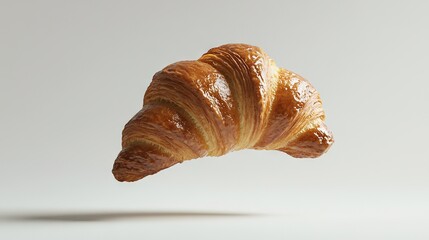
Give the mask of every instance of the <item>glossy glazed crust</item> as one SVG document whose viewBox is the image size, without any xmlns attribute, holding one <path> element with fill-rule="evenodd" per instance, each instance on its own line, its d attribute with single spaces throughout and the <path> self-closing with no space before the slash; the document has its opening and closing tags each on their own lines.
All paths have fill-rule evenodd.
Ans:
<svg viewBox="0 0 429 240">
<path fill-rule="evenodd" d="M 126 125 L 123 132 L 122 149 L 116 160 L 112 172 L 118 181 L 135 181 L 181 162 L 205 156 L 220 156 L 232 151 L 248 148 L 283 151 L 296 158 L 317 157 L 326 152 L 333 142 L 333 136 L 324 123 L 325 117 L 319 95 L 312 85 L 300 76 L 286 69 L 278 68 L 272 59 L 258 47 L 242 44 L 227 44 L 210 50 L 198 60 L 177 62 L 168 66 L 154 75 L 153 79 L 145 94 L 143 107 Z"/>
</svg>

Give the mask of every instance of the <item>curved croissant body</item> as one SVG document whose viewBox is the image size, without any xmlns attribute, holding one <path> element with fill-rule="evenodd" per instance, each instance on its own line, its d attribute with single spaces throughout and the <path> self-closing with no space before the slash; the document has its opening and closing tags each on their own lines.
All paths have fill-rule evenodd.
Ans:
<svg viewBox="0 0 429 240">
<path fill-rule="evenodd" d="M 333 142 L 333 136 L 324 123 L 325 116 L 319 95 L 310 83 L 297 74 L 277 66 L 271 58 L 258 47 L 242 44 L 227 44 L 210 50 L 196 61 L 182 61 L 170 65 L 154 75 L 153 79 L 144 96 L 144 106 L 126 125 L 123 131 L 122 150 L 116 160 L 113 169 L 114 176 L 120 181 L 135 181 L 181 162 L 205 156 L 220 156 L 232 151 L 249 148 L 253 149 L 280 150 L 294 157 L 318 157 L 326 151 Z"/>
</svg>

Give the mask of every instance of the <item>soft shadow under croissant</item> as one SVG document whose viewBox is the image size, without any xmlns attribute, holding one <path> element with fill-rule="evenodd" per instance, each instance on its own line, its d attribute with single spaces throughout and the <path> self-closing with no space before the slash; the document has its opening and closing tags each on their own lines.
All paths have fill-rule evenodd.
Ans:
<svg viewBox="0 0 429 240">
<path fill-rule="evenodd" d="M 122 148 L 113 166 L 113 174 L 118 181 L 135 181 L 181 162 L 205 156 L 220 156 L 232 151 L 247 149 L 279 150 L 297 158 L 315 158 L 327 151 L 333 142 L 333 136 L 324 123 L 325 116 L 319 95 L 312 85 L 300 76 L 288 70 L 277 67 L 274 61 L 258 47 L 242 44 L 227 44 L 210 50 L 196 61 L 183 61 L 172 64 L 155 74 L 152 81 L 145 94 L 143 107 L 125 126 L 123 131 Z"/>
</svg>

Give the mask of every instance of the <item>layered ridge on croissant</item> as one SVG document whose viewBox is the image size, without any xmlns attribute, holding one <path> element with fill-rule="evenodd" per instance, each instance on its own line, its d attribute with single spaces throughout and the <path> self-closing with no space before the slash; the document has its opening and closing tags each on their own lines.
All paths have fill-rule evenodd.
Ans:
<svg viewBox="0 0 429 240">
<path fill-rule="evenodd" d="M 244 44 L 229 44 L 211 49 L 196 61 L 183 61 L 172 64 L 155 74 L 152 81 L 145 94 L 143 107 L 125 126 L 123 131 L 122 148 L 113 166 L 113 174 L 118 181 L 135 181 L 181 162 L 205 156 L 220 156 L 232 151 L 243 149 L 279 150 L 297 158 L 315 158 L 326 152 L 333 142 L 333 136 L 324 123 L 325 116 L 319 94 L 310 83 L 300 76 L 288 70 L 277 67 L 274 61 L 260 48 Z"/>
</svg>

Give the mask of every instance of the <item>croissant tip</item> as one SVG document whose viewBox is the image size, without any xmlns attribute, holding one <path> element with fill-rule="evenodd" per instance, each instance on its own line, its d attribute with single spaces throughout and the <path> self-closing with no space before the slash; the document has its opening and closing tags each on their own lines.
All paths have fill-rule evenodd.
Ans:
<svg viewBox="0 0 429 240">
<path fill-rule="evenodd" d="M 146 176 L 140 172 L 136 170 L 129 167 L 128 168 L 126 164 L 124 161 L 120 161 L 123 159 L 118 158 L 115 162 L 113 167 L 112 172 L 116 180 L 120 182 L 133 182 L 141 179 Z"/>
</svg>

